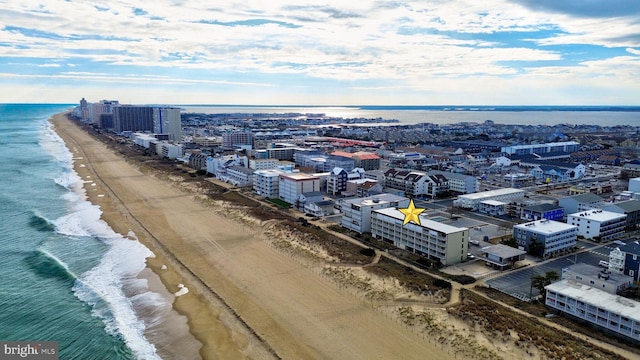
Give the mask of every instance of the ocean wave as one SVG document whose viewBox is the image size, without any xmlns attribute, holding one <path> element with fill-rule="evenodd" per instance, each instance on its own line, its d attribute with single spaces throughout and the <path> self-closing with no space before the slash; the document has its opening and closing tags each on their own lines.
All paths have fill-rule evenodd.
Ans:
<svg viewBox="0 0 640 360">
<path fill-rule="evenodd" d="M 37 275 L 49 278 L 55 278 L 71 283 L 77 279 L 76 275 L 70 270 L 67 264 L 57 257 L 44 249 L 38 249 L 31 252 L 24 260 L 30 269 L 34 271 Z"/>
<path fill-rule="evenodd" d="M 103 320 L 106 331 L 112 335 L 121 337 L 136 355 L 139 359 L 159 359 L 155 346 L 148 341 L 144 334 L 146 327 L 145 323 L 139 319 L 135 311 L 133 302 L 140 302 L 142 296 L 127 297 L 123 289 L 123 282 L 136 278 L 145 266 L 145 259 L 152 254 L 148 249 L 136 241 L 120 238 L 111 241 L 110 248 L 97 266 L 81 275 L 73 288 L 74 294 L 81 300 L 91 305 L 93 314 Z M 154 306 L 158 304 L 158 297 L 148 296 L 145 298 L 152 301 Z"/>
<path fill-rule="evenodd" d="M 79 275 L 75 280 L 72 289 L 76 297 L 91 306 L 93 315 L 101 318 L 109 334 L 121 338 L 139 359 L 159 359 L 155 346 L 148 341 L 144 334 L 146 326 L 141 317 L 148 314 L 137 314 L 133 307 L 147 308 L 154 307 L 165 309 L 172 306 L 168 301 L 147 291 L 139 291 L 136 296 L 128 297 L 124 288 L 135 279 L 146 266 L 146 258 L 152 256 L 152 252 L 138 241 L 125 238 L 116 232 L 101 218 L 102 210 L 87 200 L 85 192 L 82 187 L 83 181 L 73 169 L 73 157 L 60 136 L 56 134 L 52 125 L 48 123 L 40 133 L 40 146 L 62 165 L 64 172 L 54 179 L 57 184 L 69 190 L 63 197 L 69 205 L 69 212 L 53 221 L 56 233 L 78 239 L 87 238 L 98 239 L 107 245 L 108 249 L 95 267 Z M 150 324 L 160 320 L 165 310 L 144 320 Z"/>
<path fill-rule="evenodd" d="M 32 211 L 32 214 L 29 219 L 29 226 L 30 226 L 38 231 L 43 232 L 51 232 L 56 229 L 56 225 L 51 221 L 36 211 Z"/>
</svg>

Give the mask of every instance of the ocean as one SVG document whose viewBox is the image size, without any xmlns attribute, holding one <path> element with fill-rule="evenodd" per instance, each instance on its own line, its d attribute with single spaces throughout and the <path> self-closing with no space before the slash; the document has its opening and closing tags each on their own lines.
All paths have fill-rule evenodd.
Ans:
<svg viewBox="0 0 640 360">
<path fill-rule="evenodd" d="M 104 222 L 100 220 L 101 210 L 86 200 L 81 180 L 72 168 L 74 159 L 48 121 L 51 115 L 68 109 L 71 105 L 0 105 L 0 144 L 2 148 L 0 186 L 0 276 L 0 341 L 58 341 L 60 359 L 158 359 L 155 346 L 144 336 L 145 324 L 154 320 L 138 318 L 134 309 L 141 306 L 170 306 L 160 295 L 146 291 L 146 281 L 135 277 L 145 268 L 145 259 L 152 253 L 137 241 L 127 239 L 116 233 Z"/>
<path fill-rule="evenodd" d="M 262 106 L 200 105 L 175 105 L 182 107 L 187 112 L 211 114 L 218 113 L 281 113 L 324 114 L 331 117 L 354 118 L 364 118 L 373 119 L 378 118 L 398 120 L 401 125 L 407 125 L 423 123 L 446 124 L 469 122 L 481 123 L 487 120 L 491 120 L 498 124 L 525 125 L 555 125 L 559 124 L 612 126 L 623 125 L 640 126 L 640 106 L 584 106 L 580 107 L 576 106 Z"/>
</svg>

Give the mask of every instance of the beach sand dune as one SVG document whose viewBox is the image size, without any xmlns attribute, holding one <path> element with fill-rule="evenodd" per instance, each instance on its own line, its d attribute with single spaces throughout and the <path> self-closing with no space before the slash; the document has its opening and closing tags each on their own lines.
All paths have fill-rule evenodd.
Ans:
<svg viewBox="0 0 640 360">
<path fill-rule="evenodd" d="M 187 317 L 191 335 L 177 331 L 171 344 L 157 344 L 164 358 L 194 358 L 179 351 L 182 346 L 208 359 L 271 358 L 300 359 L 448 359 L 454 357 L 387 316 L 362 299 L 344 290 L 295 258 L 271 246 L 260 223 L 235 221 L 220 214 L 220 209 L 211 208 L 170 183 L 144 173 L 85 132 L 64 115 L 57 115 L 51 121 L 76 157 L 76 170 L 91 176 L 96 185 L 86 189 L 90 200 L 103 208 L 103 218 L 120 234 L 132 232 L 155 253 L 155 258 L 148 259 L 148 267 L 158 275 L 169 293 L 178 293 L 180 283 L 190 291 L 174 299 L 174 310 Z M 165 333 L 171 333 L 172 327 L 169 321 Z"/>
</svg>

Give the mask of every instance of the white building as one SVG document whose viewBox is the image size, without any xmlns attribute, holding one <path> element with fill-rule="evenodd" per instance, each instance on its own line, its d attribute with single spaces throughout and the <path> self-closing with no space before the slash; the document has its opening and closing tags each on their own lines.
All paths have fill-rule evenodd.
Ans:
<svg viewBox="0 0 640 360">
<path fill-rule="evenodd" d="M 151 143 L 157 141 L 156 137 L 152 134 L 142 133 L 136 133 L 134 134 L 133 135 L 135 144 L 143 147 L 147 149 L 151 148 Z"/>
<path fill-rule="evenodd" d="M 577 234 L 577 227 L 575 226 L 552 220 L 543 219 L 513 226 L 513 235 L 519 247 L 527 251 L 532 251 L 532 243 L 537 243 L 539 246 L 534 255 L 542 257 L 546 257 L 562 251 L 571 249 L 576 244 Z"/>
<path fill-rule="evenodd" d="M 387 208 L 373 211 L 371 218 L 371 233 L 377 239 L 391 243 L 398 247 L 440 262 L 444 266 L 449 266 L 464 261 L 467 257 L 469 234 L 469 228 L 459 228 L 428 219 L 426 215 L 419 215 L 421 226 L 412 222 L 403 225 L 405 215 L 396 208 Z"/>
<path fill-rule="evenodd" d="M 546 154 L 544 153 L 562 152 L 569 153 L 579 151 L 580 147 L 580 143 L 573 141 L 568 141 L 566 142 L 558 142 L 541 144 L 519 145 L 506 146 L 501 148 L 501 153 L 505 153 L 511 155 Z"/>
<path fill-rule="evenodd" d="M 371 214 L 373 210 L 381 209 L 391 207 L 399 207 L 404 208 L 408 207 L 410 201 L 407 197 L 389 194 L 381 194 L 369 197 L 341 200 L 339 206 L 342 214 L 341 226 L 360 233 L 371 232 Z"/>
<path fill-rule="evenodd" d="M 599 238 L 604 242 L 610 241 L 620 237 L 624 232 L 626 224 L 626 215 L 597 209 L 570 214 L 567 217 L 567 224 L 575 225 L 578 229 L 578 234 L 588 239 Z"/>
<path fill-rule="evenodd" d="M 455 193 L 462 194 L 474 193 L 478 192 L 480 186 L 480 182 L 473 176 L 449 172 L 439 171 L 429 171 L 429 174 L 439 174 L 444 176 L 448 181 L 448 190 Z"/>
<path fill-rule="evenodd" d="M 562 280 L 545 286 L 547 296 L 544 304 L 565 313 L 636 341 L 640 341 L 640 303 L 636 301 L 608 293 L 592 286 L 583 284 L 570 280 Z"/>
<path fill-rule="evenodd" d="M 304 173 L 291 173 L 287 174 L 279 174 L 279 199 L 291 204 L 295 204 L 300 194 L 310 192 L 315 192 L 320 190 L 320 178 L 316 176 Z"/>
<path fill-rule="evenodd" d="M 183 149 L 182 145 L 178 144 L 172 144 L 165 142 L 159 142 L 158 145 L 157 153 L 162 156 L 167 158 L 172 159 L 180 158 L 183 153 Z"/>
<path fill-rule="evenodd" d="M 594 287 L 601 290 L 614 295 L 632 285 L 633 283 L 633 277 L 622 274 L 613 273 L 607 269 L 584 263 L 578 263 L 562 269 L 561 279 L 566 280 L 572 280 L 579 283 Z"/>
<path fill-rule="evenodd" d="M 254 170 L 261 170 L 274 169 L 280 166 L 280 162 L 276 159 L 253 159 L 249 160 L 249 168 L 253 169 Z"/>
<path fill-rule="evenodd" d="M 226 173 L 227 169 L 233 166 L 240 166 L 247 167 L 248 162 L 248 158 L 245 156 L 240 156 L 236 154 L 229 155 L 210 157 L 206 158 L 206 171 L 214 175 L 219 178 L 223 178 Z"/>
<path fill-rule="evenodd" d="M 478 210 L 481 202 L 489 200 L 494 200 L 508 203 L 520 201 L 524 200 L 525 191 L 523 190 L 512 188 L 506 188 L 502 189 L 491 190 L 477 193 L 459 195 L 453 203 L 453 206 L 463 208 L 474 210 Z"/>
<path fill-rule="evenodd" d="M 505 215 L 507 203 L 495 200 L 486 200 L 479 203 L 478 211 L 481 213 L 496 217 L 499 216 Z"/>
<path fill-rule="evenodd" d="M 226 169 L 225 179 L 221 180 L 227 181 L 235 186 L 244 187 L 253 185 L 254 170 L 241 166 L 231 166 Z"/>
<path fill-rule="evenodd" d="M 253 189 L 256 194 L 260 196 L 263 196 L 269 199 L 275 199 L 279 198 L 279 178 L 281 174 L 291 173 L 292 171 L 290 167 L 289 169 L 283 168 L 277 168 L 279 169 L 258 170 L 254 172 L 253 183 Z"/>
</svg>

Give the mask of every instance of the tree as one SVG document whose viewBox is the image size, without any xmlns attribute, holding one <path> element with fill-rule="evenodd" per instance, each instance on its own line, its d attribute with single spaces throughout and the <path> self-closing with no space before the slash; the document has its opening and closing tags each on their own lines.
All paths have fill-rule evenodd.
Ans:
<svg viewBox="0 0 640 360">
<path fill-rule="evenodd" d="M 538 242 L 536 238 L 532 238 L 528 248 L 528 252 L 529 254 L 537 257 L 541 257 L 544 251 L 544 244 L 539 242 Z"/>
<path fill-rule="evenodd" d="M 549 285 L 554 282 L 558 280 L 561 276 L 555 271 L 549 271 L 542 275 L 536 275 L 531 278 L 531 287 L 537 289 L 543 298 L 543 304 L 546 299 L 546 295 L 545 286 Z"/>
<path fill-rule="evenodd" d="M 500 244 L 501 244 L 515 248 L 518 248 L 518 245 L 516 240 L 514 237 L 511 237 L 507 238 L 503 238 L 500 240 Z"/>
</svg>

